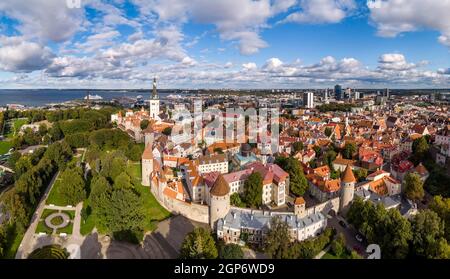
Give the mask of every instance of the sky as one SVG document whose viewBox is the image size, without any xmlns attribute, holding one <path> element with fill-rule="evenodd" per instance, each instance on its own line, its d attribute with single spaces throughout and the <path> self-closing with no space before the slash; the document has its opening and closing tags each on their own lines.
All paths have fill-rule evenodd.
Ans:
<svg viewBox="0 0 450 279">
<path fill-rule="evenodd" d="M 1 0 L 0 5 L 0 88 L 101 88 L 105 89 L 150 88 L 153 77 L 157 77 L 160 88 L 184 88 L 188 89 L 209 88 L 257 89 L 264 88 L 330 88 L 337 84 L 353 88 L 450 88 L 450 0 L 193 0 Z"/>
</svg>

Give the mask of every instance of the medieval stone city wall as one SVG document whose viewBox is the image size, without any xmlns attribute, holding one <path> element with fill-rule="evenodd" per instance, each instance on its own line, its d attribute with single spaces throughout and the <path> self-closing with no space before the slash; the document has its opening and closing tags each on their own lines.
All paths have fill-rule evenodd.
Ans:
<svg viewBox="0 0 450 279">
<path fill-rule="evenodd" d="M 320 204 L 316 205 L 312 207 L 306 208 L 306 215 L 310 215 L 315 213 L 320 212 L 326 215 L 332 210 L 336 213 L 340 212 L 339 211 L 340 198 L 338 197 L 331 199 Z"/>
<path fill-rule="evenodd" d="M 169 211 L 174 214 L 179 214 L 189 219 L 197 222 L 209 224 L 209 207 L 205 205 L 196 204 L 184 202 L 179 200 L 170 198 L 171 197 L 164 196 L 164 201 L 159 203 Z"/>
</svg>

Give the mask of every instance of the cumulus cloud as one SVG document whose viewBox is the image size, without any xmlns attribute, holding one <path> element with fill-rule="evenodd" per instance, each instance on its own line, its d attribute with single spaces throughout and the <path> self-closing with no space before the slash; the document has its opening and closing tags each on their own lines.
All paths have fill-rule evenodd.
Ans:
<svg viewBox="0 0 450 279">
<path fill-rule="evenodd" d="M 43 69 L 51 64 L 54 55 L 49 48 L 43 46 L 37 43 L 25 41 L 23 37 L 0 37 L 0 69 L 11 72 L 30 72 Z"/>
<path fill-rule="evenodd" d="M 248 0 L 218 0 L 214 1 L 206 0 L 193 0 L 189 1 L 179 0 L 156 0 L 152 1 L 132 0 L 136 5 L 140 7 L 141 11 L 149 13 L 151 12 L 156 13 L 161 21 L 177 22 L 180 24 L 190 19 L 199 23 L 215 25 L 218 32 L 222 40 L 238 41 L 240 52 L 245 55 L 253 54 L 268 46 L 266 42 L 259 35 L 260 30 L 267 25 L 267 20 L 279 13 L 287 10 L 295 4 L 296 0 L 262 0 L 258 1 Z"/>
<path fill-rule="evenodd" d="M 436 30 L 442 33 L 437 40 L 443 44 L 450 47 L 450 17 L 448 16 L 450 9 L 450 1 L 446 0 L 429 0 L 425 1 L 421 0 L 372 0 L 368 2 L 368 7 L 370 11 L 370 18 L 374 23 L 378 30 L 378 35 L 385 37 L 394 37 L 401 33 L 429 29 Z"/>
<path fill-rule="evenodd" d="M 64 41 L 72 37 L 81 26 L 84 19 L 84 9 L 71 9 L 66 5 L 66 1 L 56 0 L 15 0 L 13 1 L 0 1 L 0 11 L 4 12 L 8 17 L 16 19 L 19 23 L 18 29 L 26 38 L 37 38 L 41 40 L 51 40 L 57 42 Z"/>
<path fill-rule="evenodd" d="M 250 63 L 246 63 L 242 64 L 243 69 L 247 71 L 257 70 L 255 69 L 257 69 L 257 65 L 254 63 L 252 62 L 248 62 Z"/>
<path fill-rule="evenodd" d="M 315 24 L 320 23 L 337 23 L 344 19 L 352 11 L 356 8 L 356 3 L 352 0 L 300 0 L 299 3 L 300 11 L 289 14 L 283 22 L 311 23 Z"/>
</svg>

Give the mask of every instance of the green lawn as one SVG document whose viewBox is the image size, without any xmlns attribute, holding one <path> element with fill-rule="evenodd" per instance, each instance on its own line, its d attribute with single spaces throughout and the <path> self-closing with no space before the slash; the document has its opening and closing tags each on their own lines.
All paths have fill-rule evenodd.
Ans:
<svg viewBox="0 0 450 279">
<path fill-rule="evenodd" d="M 36 232 L 37 234 L 41 233 L 45 233 L 51 235 L 53 231 L 52 229 L 46 226 L 45 221 L 46 220 L 41 220 L 38 224 L 37 229 L 36 227 Z"/>
<path fill-rule="evenodd" d="M 55 182 L 49 195 L 46 201 L 47 206 L 48 205 L 52 204 L 58 206 L 67 206 L 67 205 L 59 194 L 59 189 L 61 186 L 61 179 L 58 178 Z"/>
<path fill-rule="evenodd" d="M 8 152 L 12 147 L 12 142 L 10 141 L 1 141 L 0 144 L 0 155 L 4 155 L 4 154 L 8 153 Z"/>
<path fill-rule="evenodd" d="M 128 165 L 127 171 L 132 177 L 138 181 L 141 181 L 142 177 L 142 172 L 141 163 L 139 162 L 129 162 Z"/>
<path fill-rule="evenodd" d="M 19 131 L 22 126 L 28 124 L 28 119 L 26 118 L 22 118 L 20 119 L 15 119 L 11 120 L 12 124 L 12 128 L 11 125 L 8 133 L 4 136 L 8 138 L 13 138 Z"/>
<path fill-rule="evenodd" d="M 141 195 L 144 201 L 144 207 L 146 214 L 147 219 L 146 222 L 145 231 L 153 231 L 156 227 L 157 222 L 169 218 L 171 215 L 171 213 L 161 206 L 151 192 L 149 187 L 141 186 L 143 185 L 139 185 L 135 188 Z"/>
<path fill-rule="evenodd" d="M 73 222 L 69 223 L 69 225 L 63 228 L 57 230 L 56 234 L 64 233 L 68 234 L 68 235 L 73 233 L 73 223 L 71 223 Z"/>
</svg>

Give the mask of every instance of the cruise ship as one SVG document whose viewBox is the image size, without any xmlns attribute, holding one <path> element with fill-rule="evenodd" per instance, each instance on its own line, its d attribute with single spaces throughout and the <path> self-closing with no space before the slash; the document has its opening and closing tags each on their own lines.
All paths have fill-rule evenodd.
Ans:
<svg viewBox="0 0 450 279">
<path fill-rule="evenodd" d="M 83 98 L 86 100 L 101 100 L 104 98 L 98 95 L 89 95 L 91 94 L 87 95 L 87 96 Z"/>
</svg>

